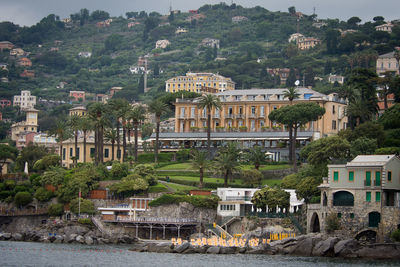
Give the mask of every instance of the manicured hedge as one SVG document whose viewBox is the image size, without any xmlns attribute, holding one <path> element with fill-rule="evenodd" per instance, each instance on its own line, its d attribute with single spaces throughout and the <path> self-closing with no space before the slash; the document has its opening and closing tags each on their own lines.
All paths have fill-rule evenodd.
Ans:
<svg viewBox="0 0 400 267">
<path fill-rule="evenodd" d="M 138 157 L 138 163 L 142 164 L 147 163 L 154 163 L 154 153 L 146 153 L 142 154 L 139 154 Z M 173 157 L 173 153 L 159 153 L 158 156 L 158 162 L 168 162 L 172 161 Z"/>
</svg>

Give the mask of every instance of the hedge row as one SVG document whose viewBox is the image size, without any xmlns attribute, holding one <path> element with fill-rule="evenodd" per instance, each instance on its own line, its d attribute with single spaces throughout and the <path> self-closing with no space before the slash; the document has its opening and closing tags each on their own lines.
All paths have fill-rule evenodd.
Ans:
<svg viewBox="0 0 400 267">
<path fill-rule="evenodd" d="M 182 202 L 186 202 L 191 204 L 196 207 L 203 208 L 205 208 L 216 209 L 218 204 L 218 197 L 214 196 L 195 196 L 176 194 L 165 194 L 160 197 L 150 202 L 149 205 L 155 207 L 153 206 L 158 206 L 170 204 L 178 204 Z"/>
<path fill-rule="evenodd" d="M 149 163 L 154 163 L 154 153 L 146 153 L 142 154 L 139 154 L 138 157 L 138 163 L 142 164 Z M 168 162 L 172 161 L 173 157 L 173 153 L 159 153 L 158 156 L 158 162 Z"/>
<path fill-rule="evenodd" d="M 170 178 L 169 182 L 179 184 L 196 187 L 198 187 L 199 183 L 200 182 L 194 181 L 185 180 Z M 220 183 L 204 182 L 203 185 L 204 188 L 215 189 L 220 187 L 224 187 L 224 183 Z M 244 185 L 235 184 L 228 184 L 229 187 L 238 188 L 244 187 L 242 186 Z M 159 177 L 158 179 L 162 181 L 166 181 L 168 180 L 164 177 Z"/>
</svg>

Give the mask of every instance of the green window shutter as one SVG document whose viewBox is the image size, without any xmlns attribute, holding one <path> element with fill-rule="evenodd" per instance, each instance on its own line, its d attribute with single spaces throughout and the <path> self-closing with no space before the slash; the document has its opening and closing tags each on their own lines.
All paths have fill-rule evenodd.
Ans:
<svg viewBox="0 0 400 267">
<path fill-rule="evenodd" d="M 109 157 L 109 149 L 105 149 L 104 157 L 107 158 Z"/>
<path fill-rule="evenodd" d="M 73 148 L 70 148 L 70 157 L 73 157 Z"/>
<path fill-rule="evenodd" d="M 334 173 L 334 182 L 337 182 L 339 178 L 338 176 L 338 172 L 336 170 Z"/>
<path fill-rule="evenodd" d="M 376 202 L 379 202 L 381 199 L 381 193 L 380 192 L 376 192 L 375 199 L 376 197 Z"/>
<path fill-rule="evenodd" d="M 76 159 L 79 160 L 80 156 L 80 148 L 78 147 L 76 151 Z"/>
<path fill-rule="evenodd" d="M 368 171 L 366 173 L 366 186 L 371 186 L 371 173 L 372 172 Z"/>
<path fill-rule="evenodd" d="M 350 171 L 349 174 L 349 181 L 353 182 L 354 180 L 354 171 Z"/>
<path fill-rule="evenodd" d="M 392 179 L 392 172 L 390 171 L 388 171 L 388 181 L 391 181 Z"/>
<path fill-rule="evenodd" d="M 380 186 L 381 184 L 381 175 L 380 171 L 376 171 L 375 174 L 375 184 L 376 186 Z"/>
<path fill-rule="evenodd" d="M 366 200 L 367 202 L 371 202 L 371 192 L 366 192 Z"/>
</svg>

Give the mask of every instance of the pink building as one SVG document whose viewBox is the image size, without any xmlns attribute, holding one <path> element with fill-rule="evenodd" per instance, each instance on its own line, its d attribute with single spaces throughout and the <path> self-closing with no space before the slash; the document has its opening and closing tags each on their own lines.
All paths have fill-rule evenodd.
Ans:
<svg viewBox="0 0 400 267">
<path fill-rule="evenodd" d="M 80 98 L 83 102 L 85 99 L 85 91 L 70 91 L 69 94 L 70 99 L 73 101 L 79 101 Z"/>
</svg>

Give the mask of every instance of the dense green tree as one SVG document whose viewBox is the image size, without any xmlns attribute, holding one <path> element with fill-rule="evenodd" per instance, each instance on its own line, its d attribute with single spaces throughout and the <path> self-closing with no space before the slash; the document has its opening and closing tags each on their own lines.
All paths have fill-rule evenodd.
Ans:
<svg viewBox="0 0 400 267">
<path fill-rule="evenodd" d="M 296 149 L 297 135 L 297 130 L 304 125 L 309 122 L 317 120 L 321 116 L 325 113 L 325 109 L 321 107 L 315 103 L 300 103 L 298 104 L 285 106 L 279 109 L 272 111 L 269 115 L 269 119 L 276 122 L 283 124 L 289 128 L 293 128 L 293 135 L 290 139 L 292 155 L 292 159 L 294 169 L 297 170 L 296 154 L 295 149 Z"/>
<path fill-rule="evenodd" d="M 18 150 L 15 147 L 3 144 L 0 144 L 0 174 L 2 173 L 2 169 L 7 161 L 8 160 L 15 160 L 18 154 Z"/>
<path fill-rule="evenodd" d="M 242 170 L 240 173 L 241 178 L 243 182 L 243 185 L 247 187 L 253 187 L 260 186 L 263 176 L 261 172 L 256 169 L 254 170 Z"/>
<path fill-rule="evenodd" d="M 276 208 L 278 207 L 282 209 L 286 209 L 289 207 L 290 203 L 290 193 L 284 191 L 284 190 L 277 188 L 272 188 L 266 187 L 262 189 L 255 192 L 252 199 L 252 203 L 258 208 L 262 208 L 260 209 L 265 210 L 268 205 L 268 209 L 267 212 L 276 212 Z"/>
<path fill-rule="evenodd" d="M 358 155 L 369 155 L 374 154 L 374 153 L 377 148 L 377 140 L 375 139 L 371 139 L 364 137 L 362 137 L 357 139 L 352 142 L 351 143 L 350 154 L 351 152 L 352 157 L 356 157 Z"/>
<path fill-rule="evenodd" d="M 66 172 L 63 168 L 57 167 L 50 167 L 50 169 L 45 172 L 41 175 L 41 183 L 43 186 L 48 185 L 48 184 L 53 186 L 57 189 L 64 181 L 64 179 Z"/>
<path fill-rule="evenodd" d="M 53 196 L 54 195 L 53 192 L 49 191 L 42 187 L 39 187 L 36 191 L 34 195 L 35 199 L 36 199 L 41 202 L 46 202 L 50 200 Z"/>
<path fill-rule="evenodd" d="M 320 194 L 320 189 L 319 191 L 318 187 L 322 182 L 322 180 L 320 176 L 319 178 L 313 177 L 307 177 L 303 179 L 302 179 L 298 185 L 296 187 L 296 193 L 298 198 L 300 199 L 304 199 L 305 202 L 308 203 L 311 201 L 312 197 L 317 196 Z"/>
<path fill-rule="evenodd" d="M 212 94 L 207 94 L 202 96 L 201 96 L 198 103 L 198 108 L 201 109 L 206 109 L 207 111 L 207 150 L 209 154 L 208 153 L 210 159 L 211 157 L 211 113 L 212 109 L 218 110 L 222 108 L 221 107 L 220 99 L 216 96 Z"/>
<path fill-rule="evenodd" d="M 346 140 L 338 136 L 329 136 L 331 137 L 326 137 L 313 141 L 306 146 L 301 150 L 301 157 L 307 160 L 310 164 L 317 166 L 325 166 L 331 162 L 336 159 L 348 159 L 350 155 L 350 143 Z"/>
<path fill-rule="evenodd" d="M 325 33 L 325 38 L 327 50 L 328 54 L 336 54 L 337 52 L 338 45 L 340 36 L 340 32 L 336 30 L 332 29 L 328 29 Z"/>
<path fill-rule="evenodd" d="M 386 111 L 383 114 L 379 119 L 379 123 L 383 125 L 385 129 L 396 129 L 400 128 L 400 104 L 395 104 L 395 105 L 391 107 Z"/>
<path fill-rule="evenodd" d="M 70 209 L 72 213 L 78 214 L 79 212 L 85 214 L 93 214 L 96 212 L 93 202 L 87 199 L 85 199 L 81 198 L 79 202 L 79 198 L 74 198 L 70 203 Z M 80 205 L 79 203 L 80 201 Z"/>
<path fill-rule="evenodd" d="M 116 51 L 121 44 L 123 40 L 123 36 L 118 34 L 113 34 L 109 36 L 106 39 L 104 44 L 105 50 L 113 52 L 114 51 Z"/>
<path fill-rule="evenodd" d="M 48 212 L 49 216 L 60 216 L 64 214 L 64 205 L 60 203 L 56 203 L 58 204 L 51 204 L 48 209 Z"/>
<path fill-rule="evenodd" d="M 111 161 L 114 161 L 115 149 L 115 144 L 118 138 L 117 130 L 111 127 L 112 128 L 107 128 L 104 133 L 104 140 L 111 143 Z"/>
<path fill-rule="evenodd" d="M 114 161 L 112 164 L 112 169 L 111 167 L 110 175 L 113 180 L 119 180 L 125 177 L 129 174 L 129 166 L 125 163 L 121 163 L 117 161 Z"/>
<path fill-rule="evenodd" d="M 14 200 L 15 204 L 20 208 L 21 208 L 32 202 L 33 199 L 31 193 L 24 191 L 26 192 L 19 192 L 15 195 Z"/>
<path fill-rule="evenodd" d="M 286 82 L 286 86 L 289 87 L 294 87 L 295 83 L 296 79 L 297 81 L 295 70 L 292 68 L 291 68 L 287 79 Z"/>
<path fill-rule="evenodd" d="M 104 130 L 105 126 L 109 123 L 107 117 L 106 118 L 107 111 L 107 107 L 106 105 L 102 103 L 96 102 L 89 106 L 89 116 L 93 123 L 93 126 L 95 130 L 95 162 L 96 164 L 101 163 L 103 163 L 104 159 L 103 151 L 104 141 Z"/>
<path fill-rule="evenodd" d="M 35 145 L 31 143 L 27 145 L 29 146 L 24 147 L 20 153 L 20 154 L 16 159 L 16 169 L 20 171 L 24 171 L 25 163 L 28 162 L 28 171 L 32 170 L 35 162 L 43 157 L 48 153 L 45 147 L 41 146 Z"/>
<path fill-rule="evenodd" d="M 36 161 L 33 167 L 34 170 L 37 171 L 43 171 L 47 170 L 51 167 L 59 166 L 61 161 L 61 157 L 58 155 L 54 154 L 50 154 L 45 156 L 39 160 Z"/>
<path fill-rule="evenodd" d="M 94 21 L 99 21 L 109 19 L 110 16 L 108 12 L 100 10 L 95 10 L 97 11 L 93 11 L 90 16 L 90 19 Z"/>
<path fill-rule="evenodd" d="M 121 194 L 127 197 L 127 196 L 131 196 L 137 193 L 147 190 L 149 186 L 147 181 L 139 175 L 137 174 L 132 174 L 123 178 L 120 182 L 112 184 L 110 187 L 111 191 L 117 194 Z"/>
</svg>

